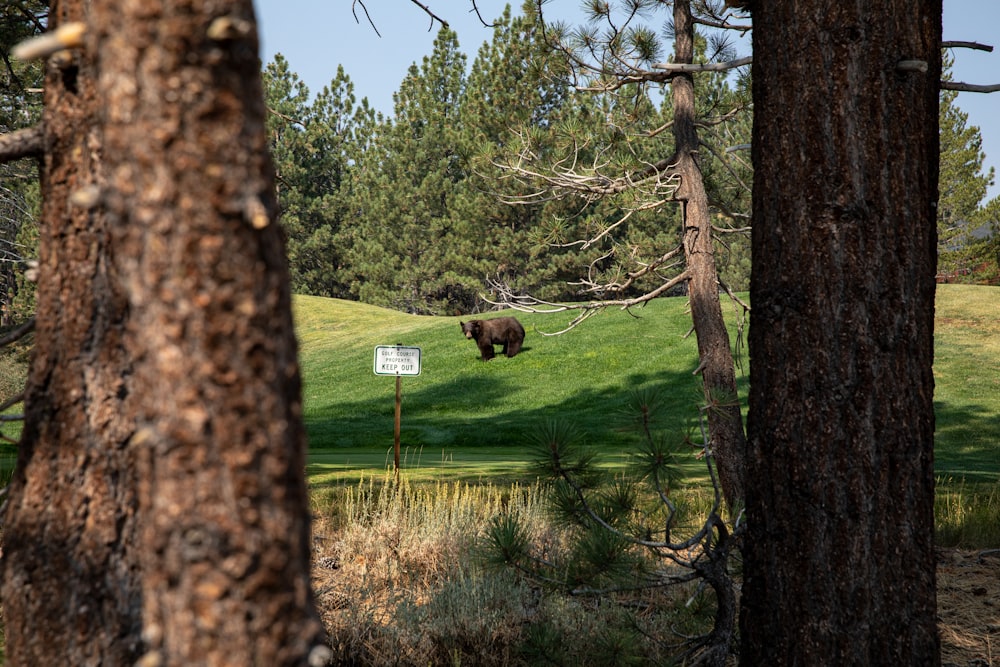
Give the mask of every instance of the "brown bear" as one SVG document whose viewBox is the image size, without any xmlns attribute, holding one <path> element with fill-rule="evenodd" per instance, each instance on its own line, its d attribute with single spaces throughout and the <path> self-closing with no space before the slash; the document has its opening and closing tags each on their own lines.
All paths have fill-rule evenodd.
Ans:
<svg viewBox="0 0 1000 667">
<path fill-rule="evenodd" d="M 473 320 L 464 323 L 460 322 L 465 338 L 475 340 L 481 353 L 482 360 L 487 361 L 495 357 L 494 345 L 503 344 L 502 353 L 509 357 L 515 356 L 521 349 L 525 335 L 525 330 L 518 320 L 512 317 L 502 317 L 486 320 Z"/>
</svg>

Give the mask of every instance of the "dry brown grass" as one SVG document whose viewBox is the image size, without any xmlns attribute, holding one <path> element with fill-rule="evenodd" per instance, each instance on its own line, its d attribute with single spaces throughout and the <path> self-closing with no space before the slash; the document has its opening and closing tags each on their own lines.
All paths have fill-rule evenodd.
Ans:
<svg viewBox="0 0 1000 667">
<path fill-rule="evenodd" d="M 503 490 L 494 487 L 445 484 L 413 489 L 405 480 L 395 487 L 388 478 L 383 482 L 370 481 L 338 493 L 327 492 L 316 504 L 314 586 L 322 616 L 340 665 L 471 665 L 572 664 L 576 666 L 622 664 L 639 654 L 662 665 L 683 641 L 674 630 L 695 634 L 704 629 L 705 616 L 712 608 L 710 595 L 692 595 L 693 588 L 633 592 L 600 599 L 544 594 L 507 571 L 491 571 L 480 566 L 476 541 L 492 515 L 510 511 L 532 528 L 533 539 L 559 550 L 563 542 L 544 515 L 540 487 L 514 487 Z"/>
<path fill-rule="evenodd" d="M 679 646 L 677 630 L 692 634 L 703 629 L 713 606 L 711 596 L 691 597 L 691 589 L 635 593 L 607 601 L 542 594 L 509 574 L 487 572 L 476 565 L 476 537 L 493 514 L 511 510 L 534 527 L 535 538 L 559 549 L 560 537 L 549 527 L 538 488 L 440 484 L 413 488 L 404 480 L 395 488 L 389 480 L 368 480 L 352 488 L 314 493 L 315 529 L 314 574 L 318 603 L 340 665 L 492 665 L 549 664 L 598 665 L 624 662 L 639 647 L 653 664 L 665 663 Z M 938 611 L 944 667 L 1000 667 L 1000 552 L 941 549 L 938 567 Z"/>
<path fill-rule="evenodd" d="M 340 664 L 395 665 L 461 664 L 506 665 L 516 662 L 510 652 L 516 641 L 510 636 L 529 612 L 530 592 L 510 577 L 485 577 L 476 572 L 469 556 L 483 518 L 506 508 L 529 508 L 534 490 L 515 487 L 505 492 L 492 488 L 447 483 L 414 489 L 404 479 L 397 486 L 388 478 L 345 489 L 317 508 L 314 584 L 321 613 Z"/>
</svg>

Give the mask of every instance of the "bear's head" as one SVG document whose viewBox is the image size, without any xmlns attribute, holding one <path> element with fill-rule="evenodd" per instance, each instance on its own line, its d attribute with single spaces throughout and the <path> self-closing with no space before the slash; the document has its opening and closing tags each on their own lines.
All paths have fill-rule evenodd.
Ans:
<svg viewBox="0 0 1000 667">
<path fill-rule="evenodd" d="M 481 329 L 480 321 L 474 320 L 466 323 L 460 322 L 463 333 L 467 339 L 471 339 L 478 338 Z"/>
</svg>

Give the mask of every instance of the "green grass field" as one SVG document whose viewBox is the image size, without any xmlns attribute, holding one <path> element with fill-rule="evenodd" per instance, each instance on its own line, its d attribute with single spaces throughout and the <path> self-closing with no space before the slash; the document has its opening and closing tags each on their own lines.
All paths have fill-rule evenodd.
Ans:
<svg viewBox="0 0 1000 667">
<path fill-rule="evenodd" d="M 979 286 L 939 285 L 936 302 L 935 343 L 935 365 L 936 468 L 941 478 L 964 479 L 974 482 L 997 482 L 1000 478 L 1000 288 Z"/>
<path fill-rule="evenodd" d="M 422 375 L 402 378 L 402 466 L 420 478 L 506 481 L 529 474 L 526 442 L 549 419 L 571 420 L 586 434 L 588 443 L 615 462 L 623 459 L 633 441 L 623 409 L 631 387 L 660 391 L 665 407 L 660 430 L 680 442 L 695 429 L 701 389 L 692 372 L 697 365 L 696 347 L 684 298 L 662 299 L 631 313 L 609 309 L 566 335 L 546 336 L 541 333 L 562 330 L 571 315 L 518 315 L 528 331 L 522 355 L 480 362 L 475 344 L 462 338 L 458 317 L 418 317 L 356 303 L 302 296 L 295 303 L 304 380 L 305 412 L 311 447 L 309 472 L 314 482 L 357 479 L 359 471 L 383 470 L 392 463 L 395 378 L 373 375 L 374 346 L 400 344 L 422 348 Z M 996 483 L 1000 467 L 1000 290 L 993 287 L 940 285 L 937 300 L 935 398 L 937 424 L 936 467 L 942 483 Z M 725 302 L 734 345 L 737 313 Z M 747 358 L 742 353 L 741 389 L 745 403 Z M 693 461 L 689 473 L 700 476 L 704 470 Z"/>
<path fill-rule="evenodd" d="M 502 482 L 530 477 L 528 440 L 549 419 L 572 420 L 586 436 L 588 442 L 613 465 L 622 461 L 635 441 L 623 409 L 631 387 L 659 390 L 666 408 L 659 425 L 662 432 L 679 442 L 694 432 L 700 396 L 699 382 L 692 374 L 696 366 L 696 347 L 684 298 L 663 299 L 631 312 L 608 310 L 565 335 L 548 337 L 541 333 L 561 330 L 572 315 L 518 315 L 528 331 L 522 355 L 481 363 L 475 344 L 462 338 L 458 317 L 418 317 L 354 302 L 296 296 L 295 311 L 304 381 L 305 416 L 310 440 L 309 472 L 313 482 L 355 481 L 363 474 L 380 473 L 392 464 L 395 379 L 373 374 L 374 346 L 400 343 L 422 348 L 422 375 L 402 379 L 401 459 L 412 478 Z M 936 466 L 942 486 L 997 485 L 1000 478 L 1000 288 L 941 284 L 938 288 L 935 350 Z M 0 359 L 0 379 L 12 387 L 23 381 L 27 355 L 20 353 Z M 0 445 L 0 466 L 8 470 L 15 460 L 14 445 Z M 724 309 L 732 325 L 732 342 L 736 345 L 736 313 L 728 303 Z M 693 460 L 688 469 L 691 476 L 704 476 L 704 468 Z M 744 403 L 746 388 L 746 354 L 740 374 Z M 4 429 L 16 437 L 16 424 Z"/>
<path fill-rule="evenodd" d="M 527 441 L 548 419 L 571 419 L 588 437 L 590 444 L 614 456 L 633 442 L 622 410 L 630 387 L 657 388 L 667 406 L 663 427 L 680 438 L 694 426 L 699 397 L 694 338 L 684 338 L 690 326 L 683 299 L 662 300 L 633 314 L 610 310 L 568 334 L 548 337 L 540 332 L 561 330 L 569 319 L 566 315 L 518 315 L 528 331 L 523 352 L 513 359 L 501 357 L 482 363 L 476 345 L 462 336 L 458 317 L 418 317 L 354 303 L 300 296 L 296 301 L 297 326 L 302 346 L 305 409 L 311 452 L 312 471 L 345 471 L 353 467 L 383 467 L 392 461 L 395 378 L 373 374 L 374 346 L 400 343 L 422 349 L 422 374 L 401 379 L 402 406 L 401 435 L 404 467 L 432 468 L 435 476 L 470 478 L 516 476 L 525 469 Z"/>
</svg>

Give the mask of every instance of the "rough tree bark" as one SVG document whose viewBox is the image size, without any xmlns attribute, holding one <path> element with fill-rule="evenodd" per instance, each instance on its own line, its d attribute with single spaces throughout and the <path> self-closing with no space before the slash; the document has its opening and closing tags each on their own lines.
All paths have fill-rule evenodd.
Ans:
<svg viewBox="0 0 1000 667">
<path fill-rule="evenodd" d="M 748 425 L 747 526 L 741 625 L 742 665 L 933 665 L 939 662 L 935 614 L 932 335 L 933 331 L 941 21 L 941 0 L 836 3 L 769 0 L 754 4 L 753 271 L 750 335 L 751 384 Z M 925 60 L 927 72 L 897 70 L 899 60 Z"/>
<path fill-rule="evenodd" d="M 122 402 L 130 391 L 130 364 L 123 346 L 126 305 L 108 262 L 108 223 L 102 215 L 69 204 L 72 193 L 96 186 L 100 169 L 98 101 L 92 60 L 82 54 L 64 55 L 47 71 L 41 188 L 45 196 L 41 213 L 35 351 L 28 381 L 25 404 L 26 420 L 3 527 L 3 593 L 7 664 L 15 665 L 41 664 L 58 655 L 85 665 L 100 663 L 129 664 L 138 658 L 141 602 L 134 554 L 136 497 L 133 458 L 126 444 L 133 428 Z M 83 19 L 81 3 L 55 7 L 49 21 L 54 25 Z"/>
<path fill-rule="evenodd" d="M 5 518 L 2 573 L 8 664 L 299 665 L 324 654 L 317 646 L 322 632 L 309 587 L 309 534 L 299 376 L 283 245 L 274 217 L 273 175 L 267 156 L 253 8 L 250 0 L 118 3 L 111 0 L 65 0 L 52 4 L 51 27 L 77 20 L 88 26 L 84 47 L 49 61 L 45 95 L 45 150 L 36 344 L 26 399 L 26 427 Z"/>
<path fill-rule="evenodd" d="M 674 115 L 672 128 L 676 146 L 676 170 L 682 179 L 676 195 L 682 206 L 683 226 L 683 243 L 687 268 L 689 275 L 688 292 L 698 347 L 703 386 L 708 409 L 707 416 L 711 441 L 723 491 L 731 509 L 743 499 L 745 440 L 730 340 L 720 305 L 718 278 L 715 262 L 710 209 L 698 160 L 699 141 L 697 132 L 694 84 L 692 74 L 682 73 L 672 77 L 671 87 Z M 675 63 L 692 63 L 694 54 L 694 27 L 689 0 L 676 0 L 673 9 L 675 36 Z"/>
</svg>

